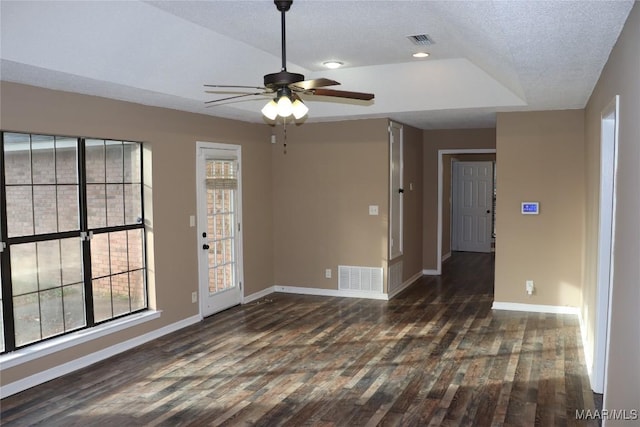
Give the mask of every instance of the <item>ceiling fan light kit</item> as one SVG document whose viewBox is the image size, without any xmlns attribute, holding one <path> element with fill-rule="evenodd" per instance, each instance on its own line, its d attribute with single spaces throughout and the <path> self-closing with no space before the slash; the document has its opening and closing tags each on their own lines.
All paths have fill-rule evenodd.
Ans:
<svg viewBox="0 0 640 427">
<path fill-rule="evenodd" d="M 322 89 L 328 86 L 341 85 L 336 81 L 324 78 L 305 80 L 304 75 L 287 71 L 286 66 L 286 35 L 285 14 L 291 7 L 293 0 L 274 0 L 274 4 L 281 13 L 281 31 L 282 65 L 280 72 L 264 75 L 264 87 L 224 85 L 205 85 L 206 87 L 223 88 L 230 88 L 261 89 L 265 92 L 250 93 L 204 102 L 210 106 L 217 102 L 240 98 L 248 96 L 276 94 L 275 98 L 269 101 L 261 110 L 263 116 L 274 122 L 279 117 L 286 119 L 292 115 L 297 120 L 301 119 L 308 113 L 309 109 L 302 101 L 298 94 L 309 95 L 315 95 L 369 101 L 374 98 L 374 94 L 328 89 Z M 334 65 L 341 66 L 341 61 L 329 61 Z"/>
<path fill-rule="evenodd" d="M 279 117 L 286 118 L 293 115 L 296 120 L 303 118 L 309 110 L 307 106 L 298 98 L 292 101 L 293 96 L 289 87 L 286 87 L 278 89 L 276 98 L 272 99 L 265 105 L 261 111 L 266 118 L 270 120 L 275 120 Z"/>
</svg>

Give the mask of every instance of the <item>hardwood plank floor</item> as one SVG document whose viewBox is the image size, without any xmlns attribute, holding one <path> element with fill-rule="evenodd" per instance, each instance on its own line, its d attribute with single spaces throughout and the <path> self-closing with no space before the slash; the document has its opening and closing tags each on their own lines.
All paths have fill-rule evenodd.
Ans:
<svg viewBox="0 0 640 427">
<path fill-rule="evenodd" d="M 184 329 L 90 367 L 2 400 L 0 420 L 2 425 L 91 426 L 119 425 L 214 426 L 360 426 L 501 426 L 598 425 L 576 420 L 576 409 L 594 409 L 582 351 L 577 317 L 566 315 L 492 311 L 493 289 L 493 258 L 491 254 L 456 253 L 444 264 L 442 277 L 425 277 L 391 301 L 276 294 L 244 306 L 236 307 Z"/>
</svg>

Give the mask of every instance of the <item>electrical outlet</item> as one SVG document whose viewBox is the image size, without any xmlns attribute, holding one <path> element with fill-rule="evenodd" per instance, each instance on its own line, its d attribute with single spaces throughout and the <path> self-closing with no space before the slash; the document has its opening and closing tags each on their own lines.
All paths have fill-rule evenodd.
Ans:
<svg viewBox="0 0 640 427">
<path fill-rule="evenodd" d="M 534 291 L 534 281 L 532 280 L 527 280 L 526 283 L 526 291 L 528 295 L 532 295 Z"/>
<path fill-rule="evenodd" d="M 332 276 L 332 270 L 330 269 L 326 269 L 325 272 L 325 278 L 330 279 Z"/>
<path fill-rule="evenodd" d="M 197 298 L 198 296 L 197 292 L 192 292 L 192 303 L 196 303 L 197 302 Z"/>
</svg>

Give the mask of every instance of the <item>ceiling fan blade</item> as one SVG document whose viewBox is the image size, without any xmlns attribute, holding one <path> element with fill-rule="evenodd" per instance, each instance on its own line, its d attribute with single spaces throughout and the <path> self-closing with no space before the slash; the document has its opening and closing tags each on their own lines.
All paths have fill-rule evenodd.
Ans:
<svg viewBox="0 0 640 427">
<path fill-rule="evenodd" d="M 330 89 L 317 88 L 319 89 L 310 90 L 310 93 L 314 95 L 322 96 L 337 97 L 353 99 L 362 100 L 368 101 L 374 99 L 374 94 L 368 93 L 357 92 L 347 91 L 342 91 Z"/>
<path fill-rule="evenodd" d="M 264 87 L 251 86 L 235 85 L 224 85 L 208 84 L 204 84 L 205 87 L 222 88 L 236 88 L 255 89 L 259 89 L 263 90 L 266 88 Z"/>
<path fill-rule="evenodd" d="M 324 78 L 319 78 L 317 79 L 307 80 L 290 84 L 289 87 L 297 89 L 306 90 L 329 86 L 340 85 L 340 83 L 336 81 L 330 79 Z"/>
<path fill-rule="evenodd" d="M 223 101 L 245 97 L 249 96 L 260 95 L 264 94 L 264 92 L 257 92 L 255 93 L 251 93 L 233 96 L 223 98 L 214 100 L 206 101 L 205 100 L 205 104 L 211 104 Z"/>
</svg>

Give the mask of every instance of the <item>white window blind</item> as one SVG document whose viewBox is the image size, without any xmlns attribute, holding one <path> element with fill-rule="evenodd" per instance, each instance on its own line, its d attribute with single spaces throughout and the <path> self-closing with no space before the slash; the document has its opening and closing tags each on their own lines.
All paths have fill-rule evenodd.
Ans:
<svg viewBox="0 0 640 427">
<path fill-rule="evenodd" d="M 217 190 L 237 190 L 238 186 L 238 179 L 236 161 L 234 160 L 207 160 L 207 167 L 206 184 L 208 189 Z"/>
</svg>

